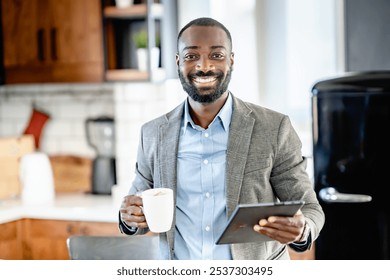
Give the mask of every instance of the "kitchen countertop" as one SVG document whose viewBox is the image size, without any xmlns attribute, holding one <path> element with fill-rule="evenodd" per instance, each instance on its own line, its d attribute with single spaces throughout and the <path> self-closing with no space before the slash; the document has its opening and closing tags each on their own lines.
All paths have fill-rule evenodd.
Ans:
<svg viewBox="0 0 390 280">
<path fill-rule="evenodd" d="M 78 193 L 67 194 L 63 194 L 56 194 L 55 199 L 53 202 L 36 205 L 32 205 L 24 204 L 21 199 L 14 199 L 0 200 L 0 224 L 17 220 L 23 218 L 45 219 L 66 220 L 100 222 L 118 222 L 118 212 L 120 206 L 116 200 L 115 204 L 113 197 L 109 195 L 98 195 Z"/>
</svg>

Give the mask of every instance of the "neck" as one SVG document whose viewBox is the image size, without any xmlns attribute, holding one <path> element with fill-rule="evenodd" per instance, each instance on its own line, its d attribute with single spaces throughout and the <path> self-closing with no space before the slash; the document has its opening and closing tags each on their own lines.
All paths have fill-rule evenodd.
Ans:
<svg viewBox="0 0 390 280">
<path fill-rule="evenodd" d="M 189 99 L 189 112 L 194 123 L 206 129 L 210 124 L 218 113 L 225 103 L 227 99 L 228 95 L 228 91 L 226 91 L 219 99 L 214 102 L 209 104 L 205 104 L 197 102 L 190 98 Z"/>
</svg>

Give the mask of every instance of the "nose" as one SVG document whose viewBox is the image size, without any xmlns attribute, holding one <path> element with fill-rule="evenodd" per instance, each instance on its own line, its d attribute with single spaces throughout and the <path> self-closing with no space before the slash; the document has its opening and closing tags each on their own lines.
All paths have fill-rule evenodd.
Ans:
<svg viewBox="0 0 390 280">
<path fill-rule="evenodd" d="M 198 61 L 196 65 L 196 70 L 199 71 L 201 70 L 202 71 L 206 73 L 207 72 L 214 69 L 214 66 L 212 60 L 211 60 L 207 57 L 201 57 Z"/>
</svg>

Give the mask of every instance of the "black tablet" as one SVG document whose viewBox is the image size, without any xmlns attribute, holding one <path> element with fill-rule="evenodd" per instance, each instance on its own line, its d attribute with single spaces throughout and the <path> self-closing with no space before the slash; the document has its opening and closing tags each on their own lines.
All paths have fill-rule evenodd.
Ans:
<svg viewBox="0 0 390 280">
<path fill-rule="evenodd" d="M 269 203 L 247 204 L 242 204 L 238 205 L 230 217 L 226 226 L 220 236 L 217 240 L 216 244 L 246 243 L 250 242 L 269 241 L 274 240 L 267 236 L 256 232 L 253 230 L 253 226 L 258 223 L 260 219 L 267 218 L 270 216 L 292 216 L 304 205 L 304 201 L 290 201 Z"/>
</svg>

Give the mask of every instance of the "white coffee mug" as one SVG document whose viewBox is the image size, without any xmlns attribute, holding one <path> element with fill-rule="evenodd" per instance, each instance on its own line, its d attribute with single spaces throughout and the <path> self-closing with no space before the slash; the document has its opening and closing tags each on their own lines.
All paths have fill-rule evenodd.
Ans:
<svg viewBox="0 0 390 280">
<path fill-rule="evenodd" d="M 144 191 L 141 195 L 143 202 L 143 211 L 150 231 L 158 233 L 163 232 L 170 230 L 173 222 L 174 206 L 173 192 L 172 189 L 166 188 L 157 188 Z"/>
</svg>

